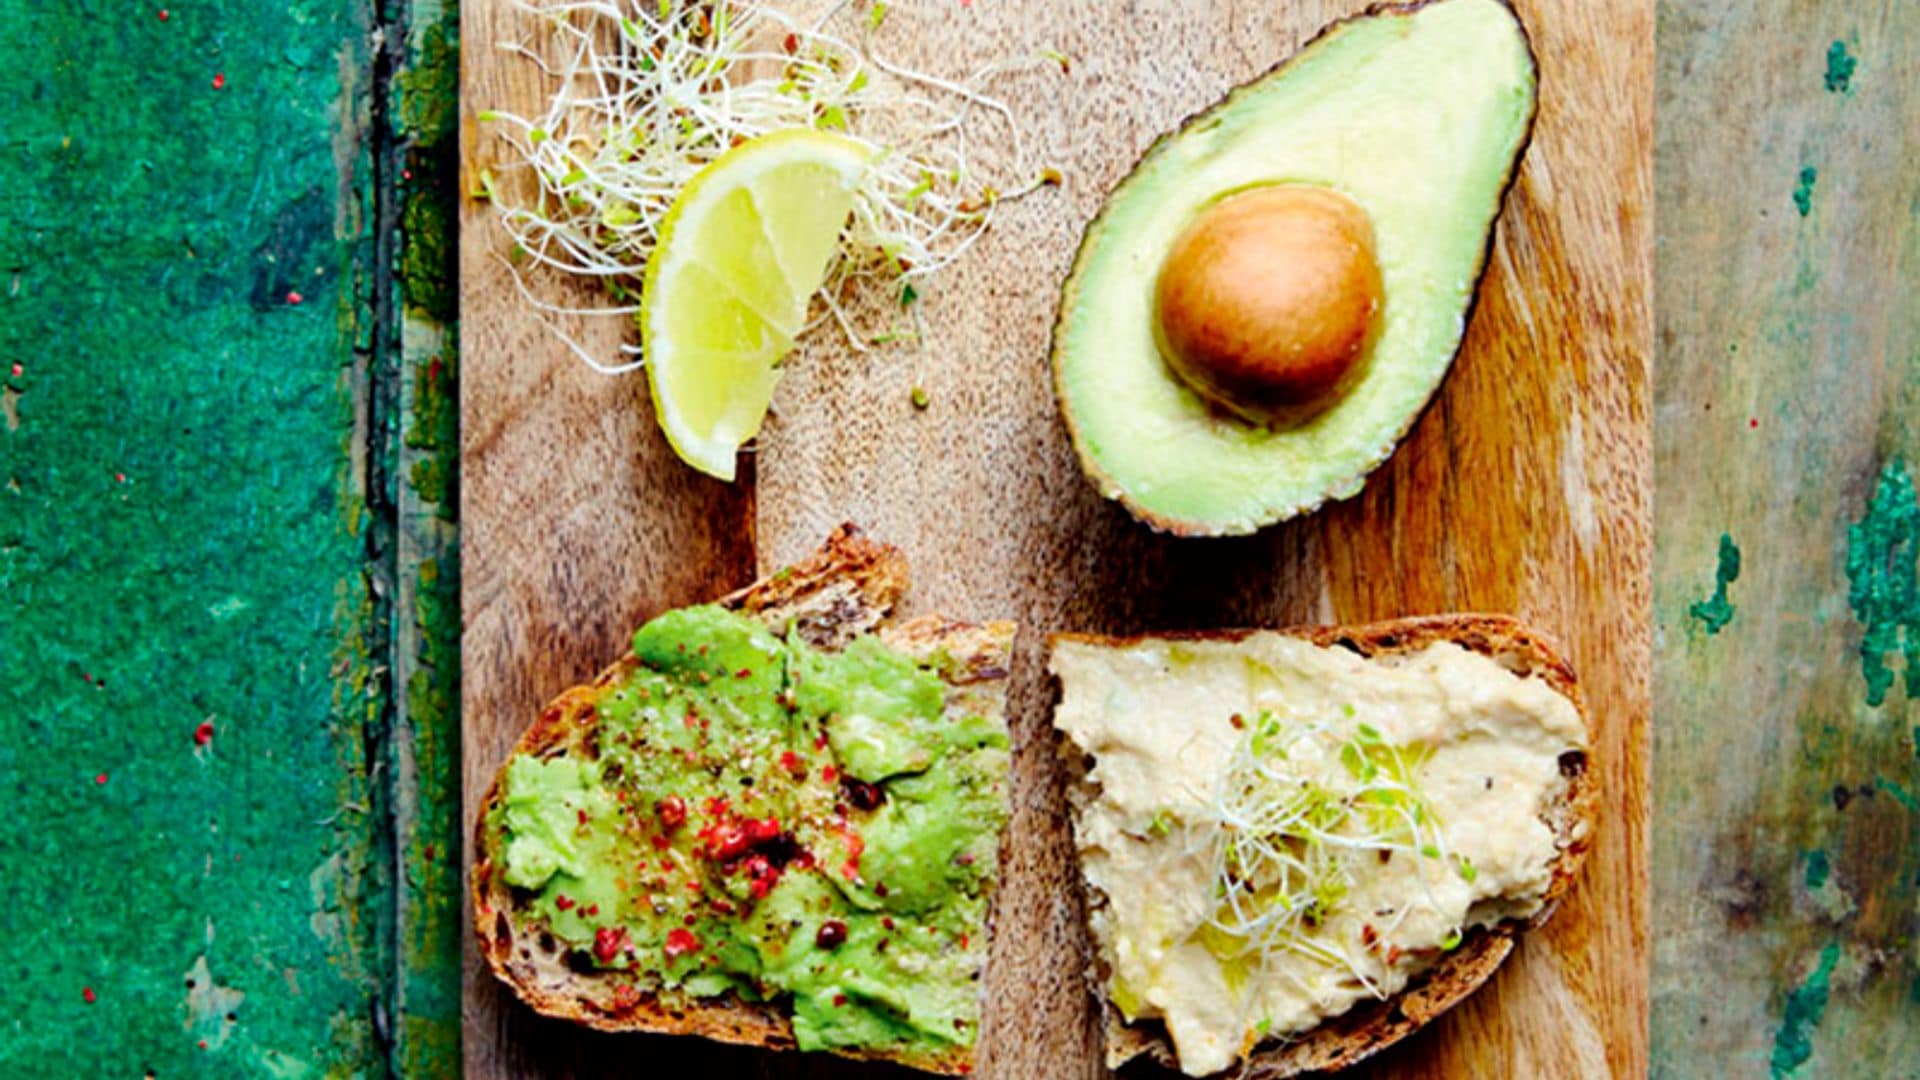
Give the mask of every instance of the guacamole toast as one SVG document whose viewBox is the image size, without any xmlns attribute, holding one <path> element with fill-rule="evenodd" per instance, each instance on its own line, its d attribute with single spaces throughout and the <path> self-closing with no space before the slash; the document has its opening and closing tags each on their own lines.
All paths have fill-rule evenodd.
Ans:
<svg viewBox="0 0 1920 1080">
<path fill-rule="evenodd" d="M 933 616 L 888 620 L 908 581 L 905 556 L 847 525 L 806 560 L 704 607 L 666 613 L 636 632 L 634 648 L 589 684 L 561 693 L 526 731 L 479 805 L 471 885 L 476 943 L 496 976 L 537 1012 L 604 1030 L 686 1034 L 775 1049 L 818 1049 L 950 1074 L 970 1071 L 1006 800 L 1005 689 L 1015 625 L 969 624 Z M 775 732 L 719 742 L 747 711 L 746 688 L 769 690 L 761 717 Z M 691 649 L 661 634 L 700 625 L 720 629 Z M 597 778 L 585 788 L 533 786 L 542 772 Z M 743 654 L 779 657 L 764 674 L 739 661 Z M 925 706 L 913 725 L 895 721 L 910 698 Z M 674 673 L 712 658 L 719 668 L 674 681 Z M 597 926 L 579 917 L 605 904 Z M 624 707 L 621 695 L 660 706 Z"/>
<path fill-rule="evenodd" d="M 1361 625 L 1117 638 L 1057 634 L 1050 639 L 1051 666 L 1063 689 L 1055 724 L 1064 733 L 1059 745 L 1072 781 L 1069 794 L 1095 950 L 1087 975 L 1106 1027 L 1107 1064 L 1116 1067 L 1143 1055 L 1193 1075 L 1283 1077 L 1347 1067 L 1416 1031 L 1482 985 L 1513 949 L 1521 932 L 1546 920 L 1568 887 L 1592 842 L 1596 778 L 1587 756 L 1591 739 L 1573 670 L 1546 639 L 1506 616 L 1446 614 Z M 1207 697 L 1178 698 L 1186 707 L 1169 711 L 1166 697 L 1133 699 L 1140 684 L 1133 675 L 1160 680 L 1158 694 L 1168 685 L 1206 681 L 1199 675 L 1182 674 L 1187 664 L 1192 670 L 1233 672 L 1213 683 L 1231 687 L 1215 703 L 1230 701 L 1252 680 L 1237 668 L 1206 667 L 1231 657 L 1245 672 L 1271 664 L 1287 669 L 1289 657 L 1310 655 L 1316 665 L 1324 663 L 1332 675 L 1310 665 L 1311 682 L 1285 686 L 1277 679 L 1267 700 L 1282 700 L 1297 690 L 1316 701 L 1336 703 L 1329 745 L 1342 765 L 1328 771 L 1350 785 L 1340 798 L 1328 798 L 1312 809 L 1328 832 L 1346 842 L 1379 826 L 1337 824 L 1341 814 L 1352 814 L 1356 777 L 1374 774 L 1376 762 L 1408 782 L 1373 781 L 1375 793 L 1391 790 L 1404 801 L 1424 783 L 1441 792 L 1407 819 L 1437 831 L 1446 805 L 1466 828 L 1455 832 L 1497 831 L 1524 817 L 1534 856 L 1530 865 L 1512 871 L 1515 896 L 1500 895 L 1491 883 L 1505 872 L 1489 864 L 1474 868 L 1463 847 L 1445 848 L 1463 837 L 1423 831 L 1412 846 L 1373 837 L 1374 850 L 1346 867 L 1410 864 L 1415 881 L 1441 882 L 1443 895 L 1469 897 L 1436 947 L 1387 953 L 1393 979 L 1382 978 L 1379 956 L 1387 935 L 1372 926 L 1392 911 L 1348 876 L 1336 888 L 1300 890 L 1316 898 L 1294 934 L 1332 935 L 1361 921 L 1340 910 L 1349 892 L 1370 900 L 1359 916 L 1372 922 L 1360 928 L 1359 964 L 1350 964 L 1346 944 L 1324 950 L 1329 984 L 1297 983 L 1314 1002 L 1289 1023 L 1286 1017 L 1235 1015 L 1209 1048 L 1203 1039 L 1206 1025 L 1188 1023 L 1184 1045 L 1175 1038 L 1174 1021 L 1145 990 L 1123 984 L 1119 969 L 1142 971 L 1135 942 L 1126 938 L 1127 903 L 1139 908 L 1139 900 L 1114 896 L 1094 880 L 1098 865 L 1117 866 L 1126 873 L 1107 873 L 1107 883 L 1124 894 L 1173 886 L 1136 887 L 1132 882 L 1177 880 L 1177 872 L 1128 868 L 1101 849 L 1137 845 L 1142 851 L 1189 836 L 1184 852 L 1194 850 L 1194 835 L 1180 817 L 1209 814 L 1193 806 L 1156 811 L 1143 828 L 1140 820 L 1115 823 L 1126 814 L 1125 798 L 1105 789 L 1140 783 L 1130 780 L 1125 756 L 1147 739 L 1148 713 L 1176 714 L 1177 758 L 1194 754 L 1216 764 L 1227 759 L 1191 749 L 1208 719 Z M 1411 764 L 1439 760 L 1427 746 L 1396 746 L 1389 722 L 1403 702 L 1372 685 L 1384 668 L 1426 668 L 1447 661 L 1434 697 L 1442 713 L 1480 718 L 1465 722 L 1466 735 L 1434 737 L 1433 728 L 1420 735 L 1440 745 L 1455 737 L 1465 745 L 1484 746 L 1489 717 L 1519 709 L 1505 694 L 1555 709 L 1558 736 L 1546 739 L 1538 729 L 1514 736 L 1516 744 L 1530 746 L 1535 786 L 1524 789 L 1495 767 L 1486 767 L 1484 799 L 1514 790 L 1502 824 L 1499 803 L 1484 805 L 1480 769 L 1468 771 L 1466 784 L 1430 776 L 1416 783 Z M 1210 973 L 1215 959 L 1232 987 L 1234 963 L 1241 982 L 1221 1000 L 1262 1000 L 1244 981 L 1264 977 L 1268 952 L 1236 954 L 1221 925 L 1237 933 L 1259 921 L 1242 912 L 1235 923 L 1222 900 L 1200 899 L 1200 905 L 1220 904 L 1195 935 L 1206 947 L 1198 964 Z M 1282 742 L 1299 758 L 1305 745 L 1286 726 L 1298 718 L 1264 711 L 1232 714 L 1222 745 L 1237 745 L 1230 769 L 1267 754 L 1269 763 L 1288 757 Z M 1181 944 L 1167 945 L 1167 923 L 1152 923 L 1154 964 L 1169 966 Z M 1320 946 L 1322 936 L 1279 942 L 1282 956 Z M 1294 868 L 1313 861 L 1296 836 L 1287 850 Z M 1246 848 L 1238 849 L 1240 862 L 1226 859 L 1230 872 L 1250 881 L 1259 875 L 1245 868 Z M 1090 717 L 1119 708 L 1125 720 L 1104 728 Z M 1282 882 L 1269 871 L 1261 897 L 1286 892 Z M 1213 886 L 1212 898 L 1233 886 L 1257 894 L 1231 877 Z M 1340 691 L 1342 672 L 1358 672 L 1367 680 Z M 1167 791 L 1164 765 L 1132 774 L 1152 776 Z M 1183 975 L 1165 984 L 1190 988 L 1206 981 Z M 1280 769 L 1289 792 L 1309 782 Z M 1491 812 L 1492 823 L 1470 819 L 1468 806 Z M 1238 781 L 1223 781 L 1209 792 L 1231 792 Z M 1479 682 L 1461 682 L 1460 672 L 1471 668 Z M 1448 804 L 1440 796 L 1457 791 L 1465 799 Z M 1217 806 L 1227 806 L 1231 795 L 1212 794 Z M 1401 906 L 1412 913 L 1421 902 L 1407 899 Z M 1512 675 L 1509 687 L 1489 668 Z M 1226 835 L 1223 816 L 1210 827 Z M 1358 990 L 1349 968 L 1370 993 Z M 1342 984 L 1347 996 L 1326 987 Z M 1524 761 L 1516 754 L 1495 760 Z"/>
</svg>

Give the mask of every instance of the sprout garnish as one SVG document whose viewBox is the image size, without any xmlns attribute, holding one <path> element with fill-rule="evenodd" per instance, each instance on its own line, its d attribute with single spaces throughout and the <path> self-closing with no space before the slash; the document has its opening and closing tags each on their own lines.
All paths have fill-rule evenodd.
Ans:
<svg viewBox="0 0 1920 1080">
<path fill-rule="evenodd" d="M 508 266 L 524 299 L 545 315 L 633 315 L 640 281 L 672 201 L 699 170 L 739 142 L 774 131 L 806 127 L 841 131 L 881 151 L 862 182 L 834 265 L 817 294 L 823 312 L 808 328 L 831 319 L 855 350 L 916 334 L 918 314 L 893 303 L 907 282 L 932 275 L 968 250 L 992 220 L 997 205 L 1058 180 L 1030 161 L 1014 111 L 983 88 L 1002 73 L 1055 63 L 1043 55 L 989 65 L 956 82 L 889 62 L 874 51 L 873 37 L 888 13 L 885 4 L 870 4 L 864 18 L 845 0 L 808 23 L 755 0 L 515 0 L 539 34 L 500 46 L 529 60 L 548 77 L 553 92 L 545 113 L 529 118 L 495 108 L 479 115 L 510 152 L 498 168 L 524 181 L 510 186 L 483 172 L 483 188 L 513 242 L 534 266 L 593 279 L 627 281 L 633 288 L 622 301 L 603 307 L 564 307 L 534 294 L 517 263 Z M 643 360 L 607 364 L 550 323 L 550 328 L 589 366 L 608 374 L 634 370 Z"/>
<path fill-rule="evenodd" d="M 1224 963 L 1251 964 L 1266 972 L 1286 972 L 1274 959 L 1283 954 L 1305 957 L 1331 967 L 1344 968 L 1369 994 L 1385 996 L 1361 951 L 1382 947 L 1413 906 L 1400 904 L 1387 926 L 1367 926 L 1360 941 L 1318 931 L 1336 914 L 1355 885 L 1355 868 L 1400 856 L 1451 861 L 1442 828 L 1417 785 L 1415 774 L 1429 751 L 1419 744 L 1398 745 L 1367 722 L 1344 727 L 1262 711 L 1239 740 L 1214 802 L 1219 828 L 1206 830 L 1202 842 L 1211 844 L 1217 904 L 1205 937 Z M 1477 875 L 1470 862 L 1461 858 L 1455 870 L 1469 883 Z M 1461 930 L 1455 926 L 1441 943 L 1449 951 L 1460 943 Z M 1424 873 L 1417 874 L 1427 903 L 1439 909 Z"/>
</svg>

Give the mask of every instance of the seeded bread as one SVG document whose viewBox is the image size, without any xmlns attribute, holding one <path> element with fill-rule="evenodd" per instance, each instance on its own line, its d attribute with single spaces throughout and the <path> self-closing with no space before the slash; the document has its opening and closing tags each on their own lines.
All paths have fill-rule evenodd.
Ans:
<svg viewBox="0 0 1920 1080">
<path fill-rule="evenodd" d="M 1006 682 L 1015 627 L 1011 622 L 972 624 L 931 616 L 891 624 L 887 617 L 908 586 L 908 566 L 900 550 L 865 538 L 852 525 L 843 525 L 808 559 L 717 601 L 783 631 L 791 623 L 795 634 L 816 648 L 838 649 L 863 633 L 876 632 L 890 647 L 920 658 L 943 651 L 949 700 L 965 699 L 968 710 L 1004 723 Z M 632 973 L 594 970 L 570 965 L 566 948 L 531 919 L 498 871 L 499 852 L 486 823 L 500 796 L 500 773 L 481 802 L 474 826 L 476 859 L 471 885 L 477 945 L 495 975 L 537 1012 L 604 1030 L 698 1035 L 724 1042 L 790 1050 L 795 1045 L 790 1019 L 779 1002 L 748 1003 L 732 995 L 707 999 L 630 987 Z M 630 676 L 638 662 L 629 652 L 600 674 L 593 684 L 567 690 L 551 702 L 516 744 L 515 754 L 593 756 L 596 720 L 591 708 L 597 690 Z M 933 1072 L 959 1074 L 971 1070 L 972 1048 L 959 1047 L 927 1056 L 884 1050 L 842 1052 L 848 1056 L 890 1060 Z"/>
<path fill-rule="evenodd" d="M 1569 752 L 1560 758 L 1562 784 L 1543 819 L 1554 832 L 1558 849 L 1543 907 L 1532 917 L 1470 931 L 1460 946 L 1389 999 L 1365 1002 L 1307 1032 L 1257 1045 L 1243 1065 L 1220 1075 L 1266 1080 L 1340 1069 L 1357 1062 L 1414 1033 L 1481 986 L 1513 950 L 1518 935 L 1546 920 L 1572 881 L 1591 844 L 1596 808 L 1596 775 L 1585 752 Z M 1413 652 L 1444 640 L 1491 658 L 1516 674 L 1536 676 L 1570 700 L 1592 731 L 1572 669 L 1549 640 L 1507 616 L 1460 614 L 1402 619 L 1359 626 L 1291 628 L 1281 632 L 1324 646 L 1346 648 L 1368 658 Z M 1090 990 L 1102 1008 L 1110 1068 L 1143 1056 L 1175 1069 L 1178 1063 L 1164 1025 L 1155 1019 L 1130 1024 L 1106 996 L 1108 975 L 1096 949 L 1087 973 Z M 1091 760 L 1064 737 L 1059 743 L 1071 778 L 1070 803 L 1076 822 L 1099 791 L 1089 776 Z M 1064 640 L 1118 647 L 1146 640 L 1236 641 L 1255 631 L 1236 630 L 1117 638 L 1070 634 L 1054 635 L 1049 644 Z M 1108 899 L 1088 882 L 1089 910 L 1102 909 Z"/>
</svg>

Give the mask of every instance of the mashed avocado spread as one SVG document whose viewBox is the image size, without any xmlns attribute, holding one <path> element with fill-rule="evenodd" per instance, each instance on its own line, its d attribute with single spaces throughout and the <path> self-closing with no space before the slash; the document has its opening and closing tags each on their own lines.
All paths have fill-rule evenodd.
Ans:
<svg viewBox="0 0 1920 1080">
<path fill-rule="evenodd" d="M 497 831 L 504 881 L 530 895 L 529 909 L 585 966 L 632 973 L 635 990 L 705 999 L 731 992 L 747 1000 L 788 999 L 800 1048 L 971 1045 L 977 1032 L 989 880 L 995 868 L 1009 743 L 1002 724 L 951 704 L 939 657 L 914 659 L 867 635 L 840 652 L 822 651 L 720 607 L 671 611 L 644 625 L 634 637 L 635 671 L 596 692 L 595 756 L 515 757 L 488 826 Z"/>
</svg>

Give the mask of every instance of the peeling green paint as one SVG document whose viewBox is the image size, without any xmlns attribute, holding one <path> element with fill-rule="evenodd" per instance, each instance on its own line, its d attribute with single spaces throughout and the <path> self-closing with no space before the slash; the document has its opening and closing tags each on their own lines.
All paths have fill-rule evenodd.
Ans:
<svg viewBox="0 0 1920 1080">
<path fill-rule="evenodd" d="M 1908 791 L 1897 782 L 1882 776 L 1875 779 L 1875 787 L 1889 794 L 1906 809 L 1911 812 L 1920 813 L 1920 797 Z"/>
<path fill-rule="evenodd" d="M 1809 853 L 1805 874 L 1805 884 L 1808 890 L 1817 891 L 1828 881 L 1831 871 L 1830 859 L 1823 849 L 1816 849 Z"/>
<path fill-rule="evenodd" d="M 1839 943 L 1830 943 L 1823 949 L 1818 965 L 1799 986 L 1788 994 L 1771 1056 L 1771 1073 L 1775 1080 L 1791 1075 L 1812 1056 L 1811 1036 L 1822 1020 L 1829 999 L 1831 975 L 1840 955 Z"/>
<path fill-rule="evenodd" d="M 1857 66 L 1857 59 L 1849 53 L 1848 47 L 1844 41 L 1836 39 L 1830 45 L 1826 55 L 1827 65 L 1824 78 L 1824 85 L 1829 92 L 1844 93 L 1850 89 L 1853 76 Z"/>
<path fill-rule="evenodd" d="M 456 13 L 448 12 L 413 33 L 406 63 L 396 78 L 398 135 L 406 144 L 401 225 L 405 240 L 400 252 L 398 275 L 405 305 L 443 325 L 457 318 L 457 257 L 453 194 L 459 169 L 456 144 L 459 64 Z"/>
<path fill-rule="evenodd" d="M 393 82 L 394 134 L 401 153 L 399 242 L 394 287 L 402 314 L 398 328 L 406 383 L 401 392 L 404 420 L 397 465 L 406 482 L 398 495 L 400 531 L 397 572 L 405 614 L 397 631 L 397 671 L 402 693 L 396 707 L 395 831 L 399 847 L 398 936 L 395 959 L 393 1071 L 402 1076 L 457 1076 L 461 1070 L 461 952 L 460 642 L 458 520 L 458 393 L 456 212 L 459 47 L 457 5 L 408 0 L 399 5 L 408 26 L 403 59 Z"/>
<path fill-rule="evenodd" d="M 296 0 L 177 10 L 170 21 L 79 4 L 14 4 L 0 24 L 0 98 L 10 103 L 0 192 L 0 367 L 9 383 L 0 444 L 0 764 L 11 827 L 0 834 L 0 860 L 19 899 L 0 939 L 9 1008 L 0 1014 L 0 1076 L 385 1075 L 379 1008 L 387 962 L 384 842 L 372 816 L 339 811 L 370 796 L 366 688 L 374 679 L 363 574 L 368 514 L 355 461 L 358 369 L 373 283 L 370 159 L 354 125 L 366 110 L 373 14 L 368 4 Z"/>
<path fill-rule="evenodd" d="M 1714 591 L 1708 599 L 1695 602 L 1688 607 L 1689 615 L 1701 622 L 1709 635 L 1715 635 L 1731 621 L 1735 613 L 1735 607 L 1728 599 L 1728 586 L 1739 577 L 1741 566 L 1741 552 L 1729 534 L 1722 534 L 1719 541 Z"/>
<path fill-rule="evenodd" d="M 1818 177 L 1817 169 L 1809 164 L 1799 171 L 1796 184 L 1792 194 L 1792 200 L 1801 217 L 1807 217 L 1811 212 L 1813 190 Z"/>
<path fill-rule="evenodd" d="M 410 421 L 404 439 L 409 448 L 424 452 L 414 460 L 408 474 L 414 492 L 441 517 L 450 521 L 455 518 L 458 477 L 458 353 L 451 336 L 443 348 L 415 367 Z"/>
<path fill-rule="evenodd" d="M 1920 581 L 1915 580 L 1920 559 L 1920 501 L 1906 466 L 1896 460 L 1885 465 L 1873 496 L 1861 518 L 1848 529 L 1846 573 L 1850 583 L 1849 603 L 1863 630 L 1859 653 L 1869 706 L 1882 706 L 1895 676 L 1886 659 L 1893 654 L 1903 655 L 1908 698 L 1920 697 Z"/>
</svg>

